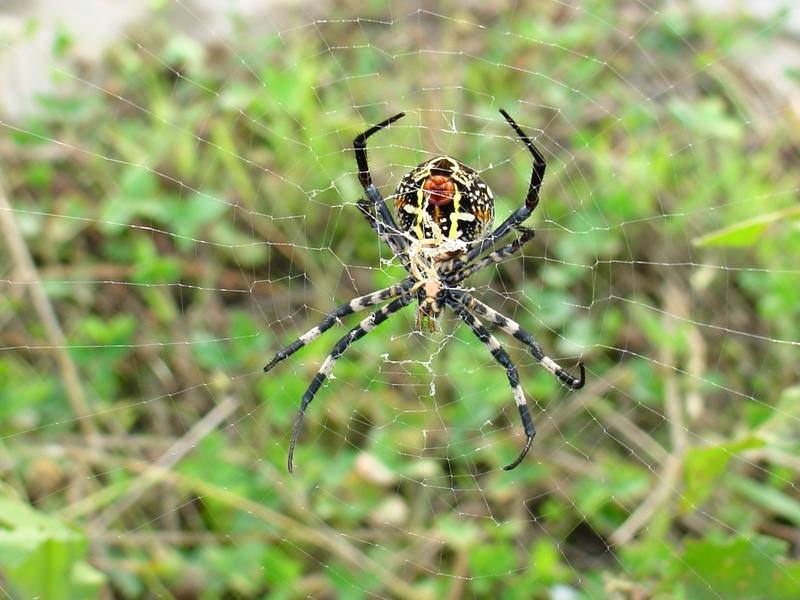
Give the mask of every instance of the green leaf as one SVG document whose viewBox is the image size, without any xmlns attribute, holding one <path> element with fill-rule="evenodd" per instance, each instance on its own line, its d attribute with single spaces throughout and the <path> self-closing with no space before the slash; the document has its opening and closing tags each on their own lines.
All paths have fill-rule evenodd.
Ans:
<svg viewBox="0 0 800 600">
<path fill-rule="evenodd" d="M 373 596 L 369 594 L 365 590 L 380 588 L 374 575 L 369 570 L 359 569 L 357 573 L 337 563 L 333 563 L 326 571 L 327 576 L 335 591 L 334 597 L 344 600 L 360 600 Z"/>
<path fill-rule="evenodd" d="M 53 46 L 52 50 L 54 55 L 60 57 L 64 57 L 74 45 L 74 38 L 70 31 L 62 23 L 58 23 L 54 35 Z"/>
<path fill-rule="evenodd" d="M 788 208 L 748 219 L 696 238 L 691 242 L 698 247 L 749 247 L 756 243 L 770 224 L 788 219 L 800 219 L 800 206 L 794 206 Z"/>
<path fill-rule="evenodd" d="M 516 568 L 517 564 L 515 554 L 511 546 L 503 543 L 495 543 L 477 546 L 469 552 L 469 558 L 470 572 L 473 577 L 478 578 L 497 576 L 504 575 Z"/>
<path fill-rule="evenodd" d="M 215 199 L 216 196 L 193 194 L 187 199 L 181 198 L 170 205 L 170 218 L 168 222 L 172 230 L 180 236 L 174 241 L 181 250 L 190 250 L 195 244 L 195 239 L 199 237 L 201 228 L 216 221 L 230 208 L 228 204 L 222 200 Z"/>
<path fill-rule="evenodd" d="M 181 69 L 185 69 L 192 73 L 200 71 L 205 59 L 205 47 L 195 40 L 185 35 L 176 35 L 170 39 L 162 53 L 162 60 L 169 65 Z"/>
<path fill-rule="evenodd" d="M 139 238 L 134 242 L 135 262 L 135 267 L 132 274 L 132 280 L 138 283 L 150 284 L 163 283 L 172 283 L 180 278 L 181 268 L 180 263 L 176 257 L 159 253 L 151 239 L 147 238 Z"/>
<path fill-rule="evenodd" d="M 202 555 L 204 569 L 214 580 L 217 587 L 222 590 L 228 590 L 236 597 L 253 598 L 258 591 L 260 580 L 264 571 L 264 554 L 265 546 L 255 542 L 246 542 L 235 545 L 229 546 L 212 546 L 204 549 Z"/>
<path fill-rule="evenodd" d="M 471 523 L 462 519 L 457 519 L 452 516 L 446 516 L 438 520 L 436 529 L 436 533 L 452 547 L 460 550 L 464 550 L 476 544 L 480 538 L 481 532 L 479 528 Z"/>
<path fill-rule="evenodd" d="M 687 597 L 696 600 L 724 598 L 730 600 L 736 599 L 763 600 L 782 598 L 800 598 L 800 562 L 785 560 L 786 544 L 779 540 L 761 536 L 748 539 L 743 537 L 727 541 L 703 541 L 687 543 L 682 560 L 682 578 L 687 588 Z"/>
<path fill-rule="evenodd" d="M 670 112 L 679 121 L 682 126 L 696 134 L 734 142 L 741 139 L 744 129 L 741 122 L 732 115 L 727 113 L 725 104 L 721 98 L 711 96 L 699 101 L 674 100 L 669 105 Z"/>
<path fill-rule="evenodd" d="M 530 564 L 527 575 L 531 584 L 544 585 L 569 581 L 572 575 L 570 570 L 564 563 L 562 559 L 562 554 L 552 539 L 542 537 L 537 540 L 531 552 L 531 557 Z"/>
<path fill-rule="evenodd" d="M 783 390 L 776 405 L 770 408 L 771 414 L 761 425 L 758 430 L 759 436 L 768 441 L 770 448 L 778 448 L 790 452 L 797 452 L 800 436 L 800 385 L 794 385 Z"/>
<path fill-rule="evenodd" d="M 301 575 L 303 571 L 303 566 L 294 559 L 278 545 L 271 545 L 264 548 L 262 559 L 264 577 L 267 582 L 277 588 L 292 588 L 293 584 Z"/>
<path fill-rule="evenodd" d="M 745 477 L 732 478 L 731 486 L 749 500 L 767 511 L 788 519 L 800 526 L 800 501 L 765 483 L 760 483 Z"/>
<path fill-rule="evenodd" d="M 737 453 L 750 448 L 763 446 L 763 441 L 757 438 L 750 437 L 740 441 L 714 446 L 698 447 L 690 449 L 684 461 L 684 491 L 681 501 L 681 511 L 686 512 L 691 512 L 704 502 L 714 489 L 715 484 L 724 471 L 731 458 Z"/>
<path fill-rule="evenodd" d="M 471 585 L 475 593 L 481 597 L 488 597 L 491 589 L 499 577 L 506 576 L 517 567 L 516 556 L 511 545 L 500 543 L 479 545 L 469 552 L 468 562 L 472 578 Z"/>
<path fill-rule="evenodd" d="M 49 600 L 70 600 L 74 598 L 95 598 L 103 582 L 103 576 L 84 561 L 87 548 L 87 540 L 81 532 L 48 515 L 36 511 L 26 504 L 12 498 L 0 498 L 0 569 L 11 588 L 16 592 L 13 597 L 26 598 L 45 598 Z"/>
</svg>

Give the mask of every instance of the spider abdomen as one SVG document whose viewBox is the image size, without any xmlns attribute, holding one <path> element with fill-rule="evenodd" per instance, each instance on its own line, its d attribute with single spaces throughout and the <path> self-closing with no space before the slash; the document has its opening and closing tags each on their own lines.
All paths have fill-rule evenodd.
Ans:
<svg viewBox="0 0 800 600">
<path fill-rule="evenodd" d="M 468 242 L 482 238 L 491 226 L 494 214 L 494 198 L 490 189 L 475 170 L 448 156 L 439 156 L 420 164 L 401 179 L 395 194 L 395 206 L 400 228 L 406 233 L 421 240 L 457 240 Z"/>
</svg>

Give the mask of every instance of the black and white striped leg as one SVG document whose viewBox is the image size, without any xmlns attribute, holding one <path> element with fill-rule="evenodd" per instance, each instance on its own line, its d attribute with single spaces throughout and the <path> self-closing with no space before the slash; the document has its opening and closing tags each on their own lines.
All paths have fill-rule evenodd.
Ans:
<svg viewBox="0 0 800 600">
<path fill-rule="evenodd" d="M 519 411 L 526 437 L 526 441 L 518 457 L 510 464 L 503 468 L 509 471 L 519 465 L 528 452 L 536 433 L 529 411 L 523 391 L 520 385 L 518 372 L 510 357 L 497 340 L 483 325 L 475 316 L 470 313 L 464 305 L 452 300 L 448 300 L 448 304 L 469 327 L 478 338 L 488 349 L 497 362 L 506 369 L 507 376 Z"/>
<path fill-rule="evenodd" d="M 327 314 L 320 324 L 314 327 L 305 333 L 296 340 L 279 351 L 264 368 L 265 372 L 271 370 L 274 366 L 294 353 L 318 337 L 340 321 L 341 317 L 357 312 L 384 301 L 395 297 L 409 290 L 413 285 L 413 280 L 409 278 L 397 284 L 353 299 L 339 306 Z"/>
<path fill-rule="evenodd" d="M 534 237 L 534 230 L 523 227 L 518 227 L 517 230 L 522 234 L 513 242 L 495 251 L 476 262 L 464 268 L 465 263 L 461 261 L 456 261 L 445 279 L 446 285 L 453 285 L 471 276 L 477 272 L 490 265 L 499 263 L 505 258 L 520 250 L 520 248 Z"/>
<path fill-rule="evenodd" d="M 302 398 L 301 405 L 295 420 L 292 431 L 288 456 L 288 469 L 291 474 L 293 470 L 293 453 L 307 407 L 314 398 L 320 387 L 330 374 L 336 361 L 349 347 L 352 343 L 365 336 L 395 313 L 410 303 L 413 299 L 410 294 L 405 294 L 364 319 L 359 324 L 338 341 L 331 352 L 322 364 Z"/>
<path fill-rule="evenodd" d="M 533 156 L 533 167 L 525 204 L 510 216 L 477 246 L 471 250 L 465 258 L 468 263 L 485 250 L 493 246 L 510 231 L 529 217 L 539 203 L 539 193 L 546 169 L 546 161 L 531 139 L 524 131 L 504 109 L 500 109 L 500 112 Z"/>
<path fill-rule="evenodd" d="M 399 257 L 404 268 L 408 271 L 410 270 L 409 261 L 407 253 L 403 251 L 401 244 L 397 241 L 396 236 L 392 235 L 372 211 L 372 203 L 364 199 L 360 199 L 357 204 L 359 211 L 363 214 L 370 226 L 382 241 L 387 244 L 395 256 Z"/>
<path fill-rule="evenodd" d="M 406 115 L 401 112 L 371 127 L 354 138 L 353 144 L 355 152 L 355 156 L 359 172 L 358 174 L 359 180 L 366 193 L 367 199 L 364 203 L 365 210 L 359 204 L 363 214 L 368 218 L 374 218 L 377 224 L 373 227 L 381 238 L 385 235 L 392 239 L 392 244 L 401 250 L 405 250 L 408 246 L 408 242 L 400 231 L 383 198 L 373 183 L 369 169 L 367 153 L 367 141 L 369 137 Z M 374 215 L 369 207 L 375 208 Z"/>
<path fill-rule="evenodd" d="M 372 205 L 375 207 L 376 215 L 370 215 L 370 217 L 374 217 L 376 221 L 375 229 L 380 236 L 384 235 L 392 239 L 393 244 L 398 247 L 401 251 L 405 251 L 409 245 L 408 241 L 404 233 L 400 230 L 388 208 L 384 199 L 380 193 L 374 185 L 370 183 L 365 189 L 368 201 L 365 201 L 365 206 Z"/>
<path fill-rule="evenodd" d="M 485 316 L 489 321 L 527 346 L 531 355 L 546 369 L 550 372 L 569 388 L 578 390 L 585 385 L 585 369 L 582 362 L 578 363 L 580 374 L 577 378 L 563 369 L 543 352 L 541 348 L 534 338 L 515 321 L 501 314 L 487 305 L 465 292 L 455 292 L 458 301 L 481 316 Z"/>
<path fill-rule="evenodd" d="M 536 147 L 531 139 L 509 114 L 504 109 L 500 109 L 500 112 L 509 124 L 515 131 L 532 155 L 533 159 L 533 165 L 531 177 L 525 202 L 525 206 L 531 214 L 535 209 L 539 200 L 539 193 L 546 169 L 546 162 L 543 155 Z"/>
</svg>

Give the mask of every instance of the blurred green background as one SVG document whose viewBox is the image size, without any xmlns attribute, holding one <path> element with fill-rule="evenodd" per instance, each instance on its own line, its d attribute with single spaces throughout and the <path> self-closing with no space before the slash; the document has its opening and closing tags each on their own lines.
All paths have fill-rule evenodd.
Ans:
<svg viewBox="0 0 800 600">
<path fill-rule="evenodd" d="M 156 3 L 144 22 L 125 30 L 96 63 L 79 59 L 80 34 L 59 28 L 50 39 L 49 89 L 22 118 L 0 117 L 0 226 L 0 594 L 9 598 L 556 598 L 800 598 L 799 488 L 800 233 L 797 70 L 781 68 L 782 53 L 798 48 L 785 10 L 765 19 L 697 11 L 685 3 L 583 2 L 577 8 L 558 2 L 438 7 L 435 11 L 400 1 L 275 8 L 267 18 L 225 17 L 233 35 L 223 36 L 180 2 Z M 523 435 L 504 373 L 466 329 L 447 316 L 438 334 L 417 334 L 410 308 L 353 347 L 308 411 L 291 476 L 284 469 L 290 429 L 302 392 L 343 328 L 337 328 L 265 376 L 260 369 L 279 347 L 317 323 L 333 305 L 396 281 L 403 274 L 355 209 L 360 194 L 350 142 L 364 127 L 403 109 L 409 116 L 371 140 L 372 173 L 386 196 L 409 167 L 444 151 L 479 169 L 496 194 L 498 219 L 521 204 L 531 159 L 496 111 L 502 106 L 534 133 L 549 162 L 540 206 L 530 223 L 538 233 L 524 254 L 469 280 L 481 299 L 519 320 L 564 367 L 587 364 L 588 385 L 578 393 L 564 390 L 513 341 L 505 340 L 519 368 L 539 432 L 527 461 L 510 473 L 500 469 L 517 454 Z M 36 35 L 35 19 L 20 35 Z"/>
</svg>

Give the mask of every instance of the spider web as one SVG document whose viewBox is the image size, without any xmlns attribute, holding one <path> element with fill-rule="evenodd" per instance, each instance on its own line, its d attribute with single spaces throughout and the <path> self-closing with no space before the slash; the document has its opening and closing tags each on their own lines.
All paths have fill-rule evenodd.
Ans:
<svg viewBox="0 0 800 600">
<path fill-rule="evenodd" d="M 792 48 L 784 33 L 791 11 L 760 20 L 700 13 L 681 3 L 541 2 L 439 9 L 403 2 L 318 9 L 284 7 L 220 16 L 199 4 L 172 0 L 127 30 L 96 67 L 75 62 L 76 41 L 61 31 L 50 64 L 54 86 L 29 116 L 0 119 L 4 194 L 3 223 L 2 442 L 4 493 L 74 525 L 93 543 L 88 560 L 120 597 L 207 592 L 234 597 L 445 597 L 640 598 L 665 593 L 694 598 L 800 597 L 800 567 L 797 562 L 798 310 L 796 143 L 792 75 L 772 70 L 785 54 L 765 60 L 766 48 Z M 478 298 L 521 323 L 564 369 L 586 364 L 588 385 L 578 392 L 564 389 L 516 341 L 496 332 L 517 365 L 538 433 L 530 454 L 515 471 L 503 471 L 525 440 L 505 374 L 469 330 L 446 312 L 436 333 L 416 332 L 412 306 L 351 347 L 308 409 L 291 476 L 284 469 L 291 423 L 303 392 L 333 343 L 360 319 L 353 316 L 264 376 L 262 364 L 339 304 L 402 279 L 403 267 L 366 225 L 355 204 L 362 195 L 351 149 L 353 135 L 402 109 L 408 116 L 369 139 L 370 164 L 377 186 L 389 198 L 402 175 L 424 160 L 446 153 L 479 170 L 497 196 L 497 223 L 522 204 L 530 176 L 531 156 L 497 111 L 505 107 L 533 137 L 549 163 L 539 206 L 528 223 L 537 235 L 519 254 L 465 282 Z M 21 586 L 11 564 L 0 589 L 10 598 Z M 13 38 L 0 47 L 9 57 L 18 51 Z"/>
</svg>

